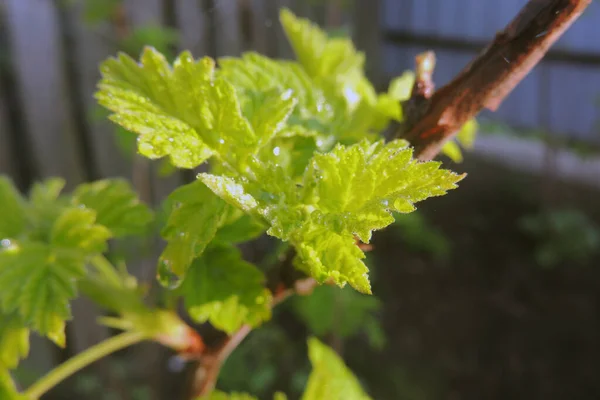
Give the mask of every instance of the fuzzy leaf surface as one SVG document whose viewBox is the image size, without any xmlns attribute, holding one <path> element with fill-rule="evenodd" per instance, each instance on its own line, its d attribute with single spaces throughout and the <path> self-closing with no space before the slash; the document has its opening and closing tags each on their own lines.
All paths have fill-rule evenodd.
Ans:
<svg viewBox="0 0 600 400">
<path fill-rule="evenodd" d="M 269 290 L 264 287 L 265 279 L 264 274 L 253 265 L 244 261 L 241 257 L 241 253 L 234 246 L 216 246 L 210 248 L 199 258 L 195 260 L 190 269 L 183 285 L 186 308 L 194 320 L 201 322 L 209 321 L 215 327 L 231 334 L 238 330 L 243 324 L 248 324 L 254 327 L 271 317 L 270 303 L 271 297 Z"/>
</svg>

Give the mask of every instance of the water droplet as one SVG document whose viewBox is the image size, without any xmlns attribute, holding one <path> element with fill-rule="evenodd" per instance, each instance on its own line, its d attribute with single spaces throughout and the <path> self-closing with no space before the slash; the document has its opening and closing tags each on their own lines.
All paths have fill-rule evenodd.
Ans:
<svg viewBox="0 0 600 400">
<path fill-rule="evenodd" d="M 291 89 L 286 89 L 281 95 L 281 99 L 283 100 L 287 100 L 292 97 L 293 93 L 293 90 Z"/>
<path fill-rule="evenodd" d="M 10 247 L 12 244 L 11 240 L 9 239 L 2 239 L 0 242 L 0 246 L 6 248 Z"/>
<path fill-rule="evenodd" d="M 180 286 L 182 281 L 182 278 L 173 272 L 169 260 L 161 259 L 159 262 L 157 272 L 157 279 L 162 286 L 169 289 L 174 289 Z"/>
<path fill-rule="evenodd" d="M 280 152 L 280 148 L 278 146 L 274 148 L 273 149 L 273 153 L 275 156 L 279 156 Z"/>
<path fill-rule="evenodd" d="M 220 144 L 224 144 L 225 143 L 224 139 L 221 138 L 219 141 Z"/>
<path fill-rule="evenodd" d="M 174 138 L 172 137 L 170 137 L 169 136 L 168 141 L 172 143 L 173 141 L 174 143 Z"/>
<path fill-rule="evenodd" d="M 381 204 L 383 207 L 388 207 L 389 203 L 388 200 L 383 200 L 382 199 Z"/>
<path fill-rule="evenodd" d="M 177 355 L 170 357 L 168 360 L 168 369 L 170 372 L 177 373 L 183 371 L 184 368 L 186 364 L 186 360 L 182 357 L 178 355 Z"/>
</svg>

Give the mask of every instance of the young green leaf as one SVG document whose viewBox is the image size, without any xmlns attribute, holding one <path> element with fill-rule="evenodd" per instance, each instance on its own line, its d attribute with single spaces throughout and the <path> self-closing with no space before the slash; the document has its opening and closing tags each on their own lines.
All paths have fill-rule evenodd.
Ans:
<svg viewBox="0 0 600 400">
<path fill-rule="evenodd" d="M 16 386 L 8 370 L 0 366 L 0 399 L 5 400 L 27 400 L 26 398 L 18 393 Z"/>
<path fill-rule="evenodd" d="M 116 237 L 143 233 L 152 219 L 152 213 L 148 207 L 140 202 L 135 192 L 125 180 L 121 179 L 107 179 L 79 185 L 72 195 L 72 204 L 84 206 L 96 212 L 96 222 L 108 228 L 112 233 Z"/>
<path fill-rule="evenodd" d="M 0 251 L 0 304 L 5 314 L 15 312 L 21 317 L 26 324 L 42 334 L 47 336 L 58 345 L 64 346 L 65 342 L 64 330 L 65 320 L 70 318 L 69 300 L 75 296 L 76 292 L 75 281 L 84 275 L 84 265 L 80 255 L 71 251 L 60 249 L 56 249 L 46 244 L 31 242 L 25 242 Z"/>
<path fill-rule="evenodd" d="M 342 234 L 348 233 L 357 235 L 363 242 L 369 242 L 373 230 L 381 229 L 394 221 L 391 211 L 406 213 L 416 210 L 414 204 L 429 197 L 444 195 L 448 190 L 456 188 L 456 183 L 464 177 L 439 168 L 440 162 L 418 162 L 412 158 L 412 150 L 405 141 L 396 140 L 385 145 L 382 141 L 372 144 L 364 141 L 356 145 L 346 147 L 338 145 L 331 153 L 315 155 L 305 177 L 305 197 L 318 207 L 323 224 Z"/>
<path fill-rule="evenodd" d="M 112 236 L 110 231 L 104 226 L 96 223 L 96 212 L 90 209 L 74 208 L 67 208 L 63 212 L 56 220 L 52 229 L 50 239 L 51 245 L 55 248 L 65 248 L 82 253 L 85 255 L 93 253 L 101 253 L 105 251 L 107 247 L 107 240 Z"/>
<path fill-rule="evenodd" d="M 310 338 L 308 342 L 309 356 L 313 369 L 309 378 L 306 389 L 302 396 L 302 400 L 344 400 L 348 399 L 361 400 L 370 400 L 370 397 L 364 392 L 356 378 L 346 366 L 341 358 L 331 349 L 315 338 Z"/>
<path fill-rule="evenodd" d="M 242 116 L 239 103 L 232 85 L 220 78 L 214 79 L 214 61 L 207 57 L 196 61 L 189 52 L 182 53 L 171 67 L 160 53 L 148 47 L 144 49 L 140 65 L 124 54 L 104 62 L 101 68 L 103 76 L 97 95 L 99 103 L 115 113 L 110 118 L 120 125 L 138 134 L 138 149 L 140 153 L 152 159 L 169 156 L 173 165 L 183 168 L 194 168 L 216 153 L 230 160 L 237 161 L 256 147 L 257 139 L 248 121 Z"/>
<path fill-rule="evenodd" d="M 229 394 L 218 390 L 214 390 L 211 394 L 204 396 L 199 397 L 195 400 L 258 400 L 257 398 L 248 394 L 244 393 L 233 392 Z"/>
<path fill-rule="evenodd" d="M 231 335 L 244 324 L 248 324 L 254 327 L 271 317 L 270 303 L 272 298 L 269 290 L 264 287 L 265 278 L 261 271 L 251 264 L 244 261 L 241 257 L 241 253 L 234 246 L 215 246 L 210 248 L 199 258 L 195 260 L 190 269 L 182 286 L 186 307 L 192 318 L 198 322 L 207 322 Z"/>
<path fill-rule="evenodd" d="M 16 313 L 8 314 L 0 313 L 0 369 L 12 369 L 16 368 L 20 360 L 26 358 L 29 352 L 29 329 L 25 327 L 20 318 Z"/>
<path fill-rule="evenodd" d="M 160 257 L 159 263 L 166 267 L 165 272 L 173 273 L 180 278 L 184 276 L 194 258 L 199 257 L 215 235 L 226 210 L 226 203 L 218 197 L 200 181 L 196 181 L 180 187 L 168 197 L 173 206 L 166 225 L 161 234 L 168 241 L 167 246 Z"/>
<path fill-rule="evenodd" d="M 4 176 L 0 176 L 0 204 L 2 205 L 0 209 L 0 241 L 10 238 L 14 238 L 22 234 L 25 228 L 27 220 L 23 200 L 17 189 L 16 189 L 8 178 Z"/>
<path fill-rule="evenodd" d="M 375 296 L 367 296 L 349 288 L 340 289 L 329 285 L 323 285 L 315 288 L 311 296 L 298 296 L 294 298 L 293 306 L 296 313 L 307 325 L 314 335 L 322 336 L 332 334 L 342 338 L 348 338 L 362 332 L 367 334 L 371 345 L 376 348 L 381 348 L 384 343 L 384 334 L 380 323 L 374 314 L 381 309 L 381 302 Z"/>
<path fill-rule="evenodd" d="M 297 255 L 294 261 L 295 266 L 317 280 L 320 284 L 330 279 L 341 288 L 347 283 L 360 292 L 371 294 L 371 288 L 368 277 L 368 269 L 362 260 L 366 257 L 364 253 L 359 249 L 353 236 L 349 234 L 341 235 L 324 227 L 307 225 L 292 234 L 292 242 L 297 250 Z"/>
<path fill-rule="evenodd" d="M 308 20 L 298 18 L 287 9 L 282 9 L 280 13 L 280 21 L 299 61 L 310 76 L 314 78 L 319 77 L 336 76 L 342 79 L 346 75 L 361 75 L 364 63 L 364 54 L 357 52 L 350 40 L 345 38 L 328 38 L 326 33 Z"/>
</svg>

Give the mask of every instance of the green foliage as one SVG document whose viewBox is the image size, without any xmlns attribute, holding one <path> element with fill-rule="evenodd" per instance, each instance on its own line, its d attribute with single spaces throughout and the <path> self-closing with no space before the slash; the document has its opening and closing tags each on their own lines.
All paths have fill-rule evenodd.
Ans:
<svg viewBox="0 0 600 400">
<path fill-rule="evenodd" d="M 255 327 L 270 319 L 273 299 L 263 272 L 243 258 L 236 244 L 247 242 L 266 232 L 295 249 L 294 266 L 318 282 L 352 286 L 357 291 L 320 287 L 312 298 L 297 301 L 296 309 L 316 332 L 349 336 L 364 328 L 376 347 L 383 344 L 383 335 L 372 313 L 380 307 L 377 299 L 357 293 L 372 293 L 360 241 L 369 243 L 373 233 L 394 223 L 394 213 L 411 213 L 416 203 L 454 189 L 463 176 L 440 168 L 440 162 L 419 162 L 405 140 L 384 141 L 380 134 L 392 120 L 402 121 L 401 100 L 408 96 L 412 75 L 406 74 L 392 81 L 387 92 L 378 94 L 364 75 L 364 57 L 347 38 L 330 37 L 316 26 L 284 9 L 279 16 L 299 61 L 274 61 L 254 53 L 216 61 L 207 57 L 196 60 L 186 50 L 169 63 L 165 54 L 177 38 L 173 32 L 152 26 L 138 29 L 121 44 L 126 53 L 137 52 L 141 43 L 153 42 L 154 47 L 144 47 L 139 63 L 125 53 L 103 62 L 96 98 L 111 114 L 109 118 L 124 130 L 136 135 L 137 152 L 150 159 L 162 159 L 164 171 L 207 165 L 197 180 L 174 191 L 163 206 L 165 223 L 160 235 L 167 241 L 158 263 L 158 280 L 171 291 L 173 303 L 181 297 L 191 318 L 200 323 L 208 322 L 231 336 L 243 326 Z M 104 256 L 110 239 L 144 234 L 154 216 L 124 180 L 103 180 L 78 186 L 71 194 L 61 193 L 66 182 L 57 178 L 33 185 L 27 200 L 4 178 L 0 178 L 0 323 L 0 373 L 15 366 L 28 351 L 27 340 L 31 329 L 65 346 L 64 326 L 71 316 L 69 303 L 80 291 L 118 316 L 101 318 L 104 325 L 129 331 L 106 348 L 150 338 L 181 352 L 202 346 L 201 339 L 173 310 L 149 308 L 143 301 L 144 288 L 123 268 L 116 269 Z M 313 368 L 303 399 L 369 399 L 337 354 L 313 338 L 308 345 Z M 104 4 L 93 1 L 94 19 L 111 14 L 117 1 Z M 213 392 L 207 399 L 254 399 L 248 394 Z M 324 321 L 335 312 L 336 303 L 352 310 L 337 323 Z M 0 390 L 13 394 L 10 376 L 1 375 Z M 472 130 L 459 136 L 463 145 L 472 140 Z M 285 400 L 279 392 L 274 399 Z"/>
<path fill-rule="evenodd" d="M 12 369 L 16 367 L 21 359 L 27 357 L 29 350 L 29 329 L 27 329 L 17 314 L 14 313 L 9 315 L 4 315 L 0 314 L 0 370 L 5 369 Z"/>
<path fill-rule="evenodd" d="M 319 336 L 323 336 L 331 334 L 344 339 L 354 336 L 360 333 L 365 333 L 371 346 L 377 349 L 383 348 L 385 341 L 385 335 L 375 313 L 381 309 L 381 303 L 375 296 L 368 296 L 346 288 L 341 290 L 324 284 L 314 289 L 313 293 L 308 296 L 299 296 L 294 299 L 294 310 L 307 325 L 312 333 Z"/>
<path fill-rule="evenodd" d="M 228 245 L 210 247 L 203 256 L 195 260 L 183 286 L 183 293 L 187 309 L 191 317 L 198 322 L 210 321 L 212 325 L 231 335 L 245 324 L 255 327 L 265 320 L 271 319 L 271 298 L 270 291 L 263 286 L 265 278 L 261 271 L 251 264 L 242 260 L 240 252 L 235 247 Z"/>
<path fill-rule="evenodd" d="M 333 350 L 326 346 L 315 338 L 311 338 L 308 342 L 309 355 L 313 368 L 313 370 L 309 378 L 306 389 L 301 400 L 343 400 L 347 399 L 364 400 L 369 400 L 370 398 L 363 390 L 355 376 L 347 368 L 341 359 Z"/>
<path fill-rule="evenodd" d="M 106 61 L 102 67 L 103 78 L 97 96 L 101 104 L 113 111 L 112 120 L 138 134 L 138 151 L 149 158 L 169 157 L 176 167 L 192 168 L 210 159 L 212 172 L 200 174 L 199 178 L 211 191 L 231 205 L 266 225 L 269 234 L 291 243 L 297 250 L 296 266 L 321 282 L 331 279 L 341 287 L 348 283 L 361 292 L 370 293 L 364 255 L 355 244 L 355 236 L 368 243 L 373 231 L 393 223 L 392 211 L 412 212 L 415 203 L 428 197 L 441 195 L 453 187 L 462 177 L 439 168 L 439 162 L 422 163 L 414 161 L 406 142 L 399 140 L 386 144 L 371 135 L 386 126 L 392 114 L 399 118 L 399 110 L 387 109 L 393 99 L 405 92 L 406 78 L 392 82 L 389 94 L 378 97 L 362 71 L 364 58 L 347 39 L 329 39 L 315 27 L 284 10 L 281 15 L 283 25 L 298 55 L 300 63 L 273 61 L 249 52 L 240 59 L 228 58 L 219 61 L 221 69 L 215 71 L 214 62 L 207 57 L 197 61 L 184 51 L 170 67 L 161 53 L 149 48 L 144 49 L 139 65 L 125 55 Z M 210 218 L 201 225 L 190 221 L 200 232 L 183 231 L 177 222 L 171 223 L 163 233 L 170 243 L 162 258 L 170 265 L 162 269 L 180 277 L 214 234 L 219 218 L 218 202 L 211 200 L 203 211 L 193 213 L 196 218 Z M 172 219 L 194 209 L 185 206 L 173 213 Z M 195 204 L 204 206 L 203 197 L 197 195 Z M 300 149 L 302 164 L 294 166 Z M 305 146 L 306 138 L 313 138 L 314 145 Z M 338 144 L 328 152 L 336 141 L 351 142 L 347 145 Z M 289 160 L 280 164 L 282 154 Z M 200 236 L 202 245 L 194 244 Z"/>
<path fill-rule="evenodd" d="M 48 337 L 62 347 L 65 343 L 64 330 L 65 321 L 71 317 L 69 303 L 76 295 L 76 282 L 86 275 L 86 263 L 93 257 L 105 251 L 108 239 L 115 236 L 140 231 L 151 217 L 151 212 L 137 201 L 131 189 L 123 181 L 103 181 L 79 186 L 72 195 L 60 195 L 65 182 L 57 178 L 33 185 L 28 201 L 22 197 L 4 176 L 0 180 L 0 195 L 7 206 L 0 211 L 0 220 L 12 223 L 0 226 L 1 247 L 0 252 L 0 285 L 4 288 L 0 293 L 0 310 L 3 318 L 16 318 L 24 329 L 31 328 Z M 0 342 L 14 338 L 9 331 L 2 331 Z"/>
<path fill-rule="evenodd" d="M 527 233 L 536 239 L 538 245 L 535 251 L 535 256 L 539 265 L 543 267 L 553 267 L 563 262 L 584 262 L 597 252 L 600 245 L 600 228 L 588 217 L 578 210 L 562 209 L 525 216 L 519 222 L 519 226 Z"/>
<path fill-rule="evenodd" d="M 451 244 L 448 238 L 444 234 L 434 227 L 432 227 L 421 213 L 411 213 L 402 215 L 397 217 L 394 226 L 394 233 L 412 249 L 416 251 L 424 252 L 430 254 L 438 259 L 445 259 L 450 255 L 451 249 Z"/>
<path fill-rule="evenodd" d="M 24 396 L 19 395 L 16 389 L 16 387 L 8 371 L 0 367 L 0 399 L 7 400 L 26 400 Z"/>
<path fill-rule="evenodd" d="M 194 259 L 200 256 L 206 247 L 213 239 L 226 210 L 227 204 L 206 187 L 202 182 L 198 181 L 180 187 L 168 197 L 172 205 L 172 210 L 162 234 L 168 243 L 160 258 L 161 266 L 158 273 L 174 274 L 179 277 L 183 277 Z"/>
</svg>

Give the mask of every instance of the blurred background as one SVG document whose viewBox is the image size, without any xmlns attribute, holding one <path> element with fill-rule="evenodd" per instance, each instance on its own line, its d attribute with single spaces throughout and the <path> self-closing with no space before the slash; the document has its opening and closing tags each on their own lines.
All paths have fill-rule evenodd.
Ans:
<svg viewBox="0 0 600 400">
<path fill-rule="evenodd" d="M 336 348 L 374 399 L 443 400 L 472 399 L 600 399 L 600 388 L 600 23 L 600 4 L 595 1 L 495 113 L 482 113 L 478 139 L 460 164 L 441 157 L 447 167 L 469 174 L 459 189 L 442 198 L 430 200 L 386 230 L 375 235 L 369 260 L 375 297 L 321 287 L 311 297 L 290 300 L 276 310 L 274 320 L 254 332 L 227 362 L 217 386 L 225 390 L 246 390 L 265 399 L 279 389 L 298 399 L 310 370 L 306 354 L 306 337 L 314 333 Z M 284 6 L 326 28 L 332 34 L 351 35 L 359 49 L 366 53 L 368 75 L 382 91 L 390 79 L 413 67 L 415 54 L 434 49 L 438 59 L 434 80 L 439 87 L 450 80 L 515 16 L 526 0 L 0 0 L 0 173 L 9 175 L 24 192 L 36 180 L 52 176 L 66 177 L 68 189 L 84 181 L 119 175 L 131 180 L 143 199 L 157 207 L 172 189 L 194 178 L 191 172 L 171 171 L 166 163 L 150 163 L 135 155 L 135 137 L 111 124 L 93 99 L 100 61 L 123 50 L 136 58 L 143 45 L 151 45 L 171 56 L 186 48 L 196 56 L 228 57 L 251 49 L 273 57 L 293 57 L 278 21 L 278 9 Z M 178 399 L 189 379 L 188 368 L 163 349 L 150 344 L 123 351 L 82 372 L 49 394 L 47 399 Z M 35 338 L 30 356 L 14 374 L 24 387 L 57 363 L 112 333 L 94 323 L 99 311 L 83 299 L 74 303 L 75 321 L 68 326 L 68 347 L 63 350 Z M 158 244 L 151 232 L 149 237 L 126 243 L 119 250 L 128 258 L 130 269 L 140 278 L 152 283 Z"/>
</svg>

